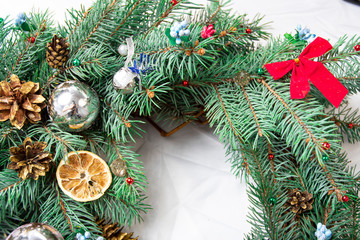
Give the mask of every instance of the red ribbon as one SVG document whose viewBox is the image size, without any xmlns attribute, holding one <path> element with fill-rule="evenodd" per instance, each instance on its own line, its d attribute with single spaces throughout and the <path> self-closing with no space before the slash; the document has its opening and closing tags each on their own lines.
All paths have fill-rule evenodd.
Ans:
<svg viewBox="0 0 360 240">
<path fill-rule="evenodd" d="M 281 62 L 277 62 L 265 65 L 265 67 L 275 80 L 279 79 L 291 70 L 292 72 L 290 87 L 290 94 L 292 99 L 303 99 L 310 90 L 310 85 L 309 81 L 337 108 L 347 94 L 348 91 L 321 62 L 316 62 L 309 59 L 311 59 L 322 55 L 333 48 L 331 44 L 326 40 L 318 36 L 312 43 L 307 46 L 297 59 Z"/>
</svg>

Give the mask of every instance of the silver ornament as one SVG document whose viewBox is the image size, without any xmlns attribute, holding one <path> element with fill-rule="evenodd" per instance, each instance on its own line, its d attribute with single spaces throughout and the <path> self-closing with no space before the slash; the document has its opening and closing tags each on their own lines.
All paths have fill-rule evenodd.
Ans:
<svg viewBox="0 0 360 240">
<path fill-rule="evenodd" d="M 119 54 L 122 56 L 127 56 L 128 52 L 128 48 L 126 44 L 121 44 L 118 48 L 118 50 L 117 48 Z"/>
<path fill-rule="evenodd" d="M 57 86 L 53 91 L 50 97 L 48 107 L 48 112 L 50 117 L 61 129 L 72 132 L 80 132 L 90 127 L 95 120 L 99 113 L 100 101 L 95 91 L 87 85 L 78 81 L 67 81 Z"/>
<path fill-rule="evenodd" d="M 119 158 L 119 159 L 114 160 L 110 165 L 110 168 L 112 172 L 115 176 L 122 177 L 126 176 L 127 172 L 127 167 L 125 161 Z"/>
<path fill-rule="evenodd" d="M 7 240 L 64 240 L 64 239 L 58 230 L 47 224 L 39 223 L 30 223 L 21 226 L 14 230 L 6 239 Z"/>
<path fill-rule="evenodd" d="M 120 89 L 125 90 L 124 93 L 132 93 L 135 86 L 136 86 L 136 82 L 137 74 L 133 73 L 130 69 L 123 67 L 117 72 L 116 73 L 113 78 L 113 87 L 116 89 Z"/>
</svg>

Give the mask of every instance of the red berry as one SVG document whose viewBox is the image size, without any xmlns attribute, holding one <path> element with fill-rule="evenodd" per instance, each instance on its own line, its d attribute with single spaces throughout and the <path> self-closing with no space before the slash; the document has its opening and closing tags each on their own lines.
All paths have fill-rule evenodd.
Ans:
<svg viewBox="0 0 360 240">
<path fill-rule="evenodd" d="M 274 155 L 272 154 L 268 154 L 268 158 L 269 160 L 273 160 L 274 159 Z"/>
<path fill-rule="evenodd" d="M 359 44 L 354 47 L 355 51 L 360 51 L 360 45 Z"/>
<path fill-rule="evenodd" d="M 246 31 L 247 34 L 249 34 L 253 31 L 249 28 L 247 28 Z"/>
<path fill-rule="evenodd" d="M 129 176 L 126 180 L 126 182 L 130 185 L 134 183 L 134 180 L 130 177 Z"/>
<path fill-rule="evenodd" d="M 324 150 L 329 150 L 330 148 L 330 144 L 328 142 L 324 142 L 322 145 Z"/>
<path fill-rule="evenodd" d="M 35 42 L 35 37 L 29 37 L 28 40 L 28 42 L 33 43 Z"/>
<path fill-rule="evenodd" d="M 172 0 L 171 2 L 173 6 L 177 5 L 179 3 L 175 0 Z"/>
<path fill-rule="evenodd" d="M 344 202 L 348 202 L 349 201 L 349 197 L 347 195 L 343 195 L 342 198 L 343 203 Z"/>
<path fill-rule="evenodd" d="M 348 128 L 352 129 L 354 126 L 354 124 L 353 123 L 349 123 L 348 126 Z"/>
<path fill-rule="evenodd" d="M 189 84 L 188 80 L 184 80 L 183 82 L 183 86 L 187 87 Z"/>
</svg>

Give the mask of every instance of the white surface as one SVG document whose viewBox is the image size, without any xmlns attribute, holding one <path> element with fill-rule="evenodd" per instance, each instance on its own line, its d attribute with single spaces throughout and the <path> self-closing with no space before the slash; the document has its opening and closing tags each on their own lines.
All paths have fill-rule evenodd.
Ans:
<svg viewBox="0 0 360 240">
<path fill-rule="evenodd" d="M 224 149 L 206 126 L 190 126 L 168 138 L 161 138 L 156 131 L 148 126 L 148 132 L 145 143 L 140 150 L 150 184 L 148 189 L 149 201 L 154 209 L 144 216 L 144 222 L 134 226 L 132 230 L 144 240 L 177 240 L 184 239 L 193 240 L 242 239 L 243 234 L 248 232 L 250 227 L 246 220 L 248 204 L 246 193 L 246 185 L 230 174 L 230 165 L 225 163 Z M 266 14 L 265 21 L 272 21 L 270 32 L 277 36 L 294 30 L 298 23 L 309 27 L 311 32 L 334 41 L 343 34 L 360 34 L 360 6 L 350 4 L 341 0 L 304 0 L 300 1 L 288 0 L 260 0 L 244 1 L 234 0 L 231 8 L 241 13 L 248 13 L 251 18 L 257 13 Z M 44 9 L 49 8 L 59 22 L 63 21 L 65 9 L 73 7 L 78 8 L 82 2 L 87 8 L 93 1 L 85 0 L 1 0 L 0 16 L 11 14 L 14 18 L 19 12 L 31 9 Z M 360 148 L 356 145 L 345 144 L 345 148 L 354 164 L 359 164 Z M 360 106 L 360 96 L 351 97 L 352 106 Z M 198 0 L 197 2 L 206 3 L 206 0 Z"/>
</svg>

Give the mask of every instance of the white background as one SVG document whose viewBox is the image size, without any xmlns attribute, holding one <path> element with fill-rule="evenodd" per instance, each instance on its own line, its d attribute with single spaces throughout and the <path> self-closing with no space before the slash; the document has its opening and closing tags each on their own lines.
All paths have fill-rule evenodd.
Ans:
<svg viewBox="0 0 360 240">
<path fill-rule="evenodd" d="M 147 127 L 148 133 L 140 150 L 150 184 L 148 190 L 149 202 L 154 208 L 150 213 L 144 216 L 144 222 L 134 226 L 131 230 L 143 240 L 193 240 L 242 239 L 244 233 L 248 232 L 251 226 L 245 221 L 249 205 L 246 194 L 246 184 L 233 176 L 230 172 L 230 165 L 226 163 L 225 151 L 207 126 L 189 126 L 169 138 L 162 138 L 152 127 Z M 270 31 L 275 35 L 282 35 L 286 32 L 294 31 L 297 24 L 308 26 L 312 32 L 327 39 L 334 43 L 337 38 L 345 34 L 351 35 L 360 33 L 360 6 L 351 4 L 341 0 L 251 0 L 234 0 L 231 8 L 240 13 L 248 13 L 251 18 L 257 13 L 265 14 L 265 22 L 272 22 Z M 64 19 L 64 13 L 67 8 L 79 8 L 80 4 L 90 7 L 92 0 L 1 0 L 0 17 L 9 15 L 13 18 L 21 11 L 27 12 L 32 9 L 39 10 L 49 9 L 53 14 L 55 19 L 61 23 Z M 353 164 L 360 163 L 358 145 L 344 144 L 346 149 Z M 352 106 L 360 106 L 360 96 L 351 97 Z M 205 0 L 196 1 L 205 4 Z"/>
</svg>

